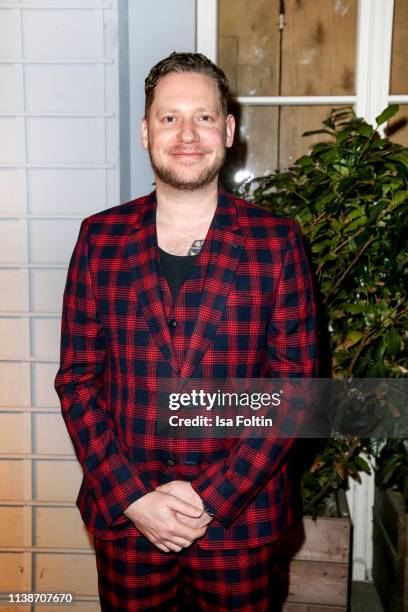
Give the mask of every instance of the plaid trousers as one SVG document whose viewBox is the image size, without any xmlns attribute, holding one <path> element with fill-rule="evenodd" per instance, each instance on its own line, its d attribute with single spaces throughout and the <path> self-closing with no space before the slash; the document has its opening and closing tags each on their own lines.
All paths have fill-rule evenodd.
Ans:
<svg viewBox="0 0 408 612">
<path fill-rule="evenodd" d="M 128 537 L 109 541 L 94 538 L 98 575 L 99 594 L 102 612 L 137 612 L 141 611 L 186 612 L 196 611 L 215 612 L 233 611 L 248 612 L 277 612 L 281 609 L 280 576 L 277 546 L 273 544 L 236 550 L 212 551 L 203 549 L 195 543 L 178 553 L 163 553 L 143 537 Z"/>
</svg>

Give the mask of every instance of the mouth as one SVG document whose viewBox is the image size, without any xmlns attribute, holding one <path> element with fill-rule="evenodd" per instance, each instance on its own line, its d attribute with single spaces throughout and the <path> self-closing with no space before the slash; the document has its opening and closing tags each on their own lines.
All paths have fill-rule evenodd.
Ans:
<svg viewBox="0 0 408 612">
<path fill-rule="evenodd" d="M 172 149 L 169 151 L 170 155 L 176 156 L 189 157 L 195 157 L 202 156 L 209 153 L 210 151 L 206 149 L 180 149 L 176 148 L 178 149 Z"/>
<path fill-rule="evenodd" d="M 170 156 L 175 162 L 179 162 L 186 165 L 193 165 L 202 162 L 205 157 L 207 153 L 202 151 L 173 151 L 175 152 L 170 152 Z"/>
<path fill-rule="evenodd" d="M 203 157 L 206 154 L 202 152 L 176 152 L 171 154 L 173 157 L 190 159 L 188 158 L 194 159 Z"/>
</svg>

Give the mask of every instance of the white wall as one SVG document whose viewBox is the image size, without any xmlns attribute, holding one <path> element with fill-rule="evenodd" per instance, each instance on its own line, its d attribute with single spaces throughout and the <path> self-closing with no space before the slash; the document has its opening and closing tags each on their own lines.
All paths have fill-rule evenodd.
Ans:
<svg viewBox="0 0 408 612">
<path fill-rule="evenodd" d="M 92 548 L 74 503 L 82 475 L 62 420 L 53 384 L 58 362 L 60 310 L 67 265 L 83 216 L 120 202 L 118 23 L 117 0 L 15 1 L 0 3 L 0 408 L 0 592 L 45 592 L 74 591 L 82 602 L 75 608 L 82 612 L 98 610 L 95 563 Z"/>
<path fill-rule="evenodd" d="M 129 0 L 129 54 L 130 76 L 130 123 L 129 127 L 131 155 L 131 197 L 137 197 L 151 191 L 153 187 L 153 175 L 147 153 L 140 147 L 140 123 L 144 113 L 144 81 L 150 69 L 154 64 L 174 51 L 195 51 L 195 27 L 196 11 L 195 0 L 158 0 L 143 2 Z"/>
</svg>

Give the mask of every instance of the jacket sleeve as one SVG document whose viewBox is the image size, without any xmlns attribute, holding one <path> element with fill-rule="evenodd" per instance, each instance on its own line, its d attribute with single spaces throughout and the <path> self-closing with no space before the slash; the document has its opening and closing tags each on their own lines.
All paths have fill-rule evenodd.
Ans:
<svg viewBox="0 0 408 612">
<path fill-rule="evenodd" d="M 62 414 L 74 446 L 77 457 L 83 468 L 84 481 L 107 525 L 120 525 L 128 520 L 122 513 L 132 502 L 149 492 L 148 483 L 142 482 L 116 435 L 110 418 L 105 396 L 105 372 L 106 350 L 104 329 L 99 317 L 89 266 L 87 234 L 89 225 L 86 219 L 81 226 L 78 240 L 71 259 L 64 295 L 62 318 L 60 366 L 55 381 L 55 387 L 61 402 Z"/>
<path fill-rule="evenodd" d="M 275 474 L 291 446 L 306 414 L 306 409 L 301 407 L 295 408 L 293 403 L 284 401 L 279 411 L 279 425 L 274 428 L 277 434 L 263 437 L 242 436 L 230 451 L 228 456 L 210 465 L 207 470 L 191 483 L 204 502 L 214 513 L 214 517 L 225 527 L 229 527 L 266 485 L 269 479 Z M 267 354 L 269 377 L 282 379 L 295 378 L 309 378 L 316 375 L 316 327 L 315 310 L 310 272 L 304 250 L 299 226 L 293 222 L 288 235 L 287 246 L 280 272 L 271 319 L 268 326 L 267 343 Z M 279 430 L 287 432 L 284 436 L 279 434 Z"/>
</svg>

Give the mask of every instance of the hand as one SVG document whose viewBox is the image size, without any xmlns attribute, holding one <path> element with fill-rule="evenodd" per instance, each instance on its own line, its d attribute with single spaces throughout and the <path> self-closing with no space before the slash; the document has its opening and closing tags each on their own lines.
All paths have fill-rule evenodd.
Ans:
<svg viewBox="0 0 408 612">
<path fill-rule="evenodd" d="M 184 501 L 168 493 L 156 490 L 145 495 L 134 502 L 123 513 L 132 521 L 135 526 L 151 543 L 164 552 L 178 552 L 183 548 L 190 546 L 192 542 L 204 535 L 206 530 L 204 527 L 192 527 L 180 521 L 178 515 L 198 519 L 202 514 L 202 504 L 198 507 Z"/>
<path fill-rule="evenodd" d="M 174 480 L 158 487 L 156 490 L 170 494 L 180 499 L 189 504 L 202 508 L 203 504 L 202 500 L 198 494 L 195 491 L 188 481 Z M 194 528 L 200 528 L 205 527 L 212 521 L 212 517 L 203 511 L 200 517 L 193 517 L 190 515 L 183 514 L 178 511 L 176 515 L 179 521 Z"/>
</svg>

